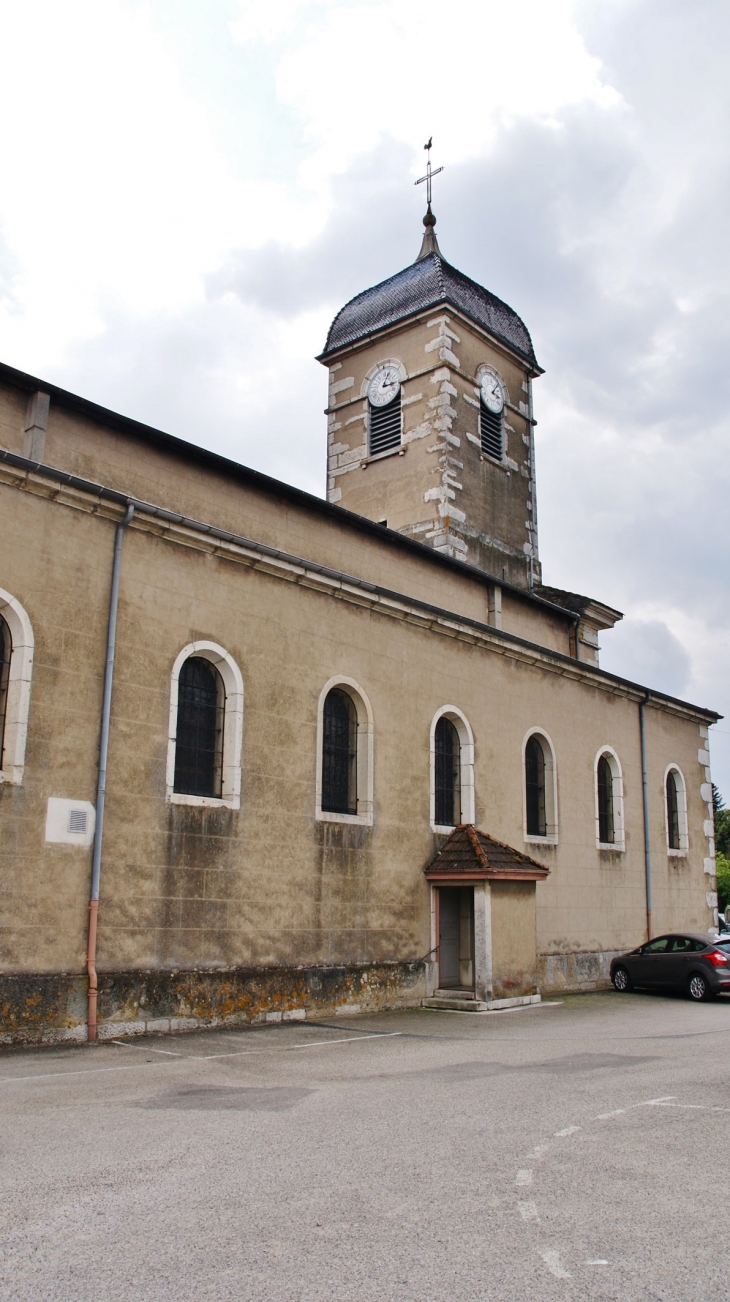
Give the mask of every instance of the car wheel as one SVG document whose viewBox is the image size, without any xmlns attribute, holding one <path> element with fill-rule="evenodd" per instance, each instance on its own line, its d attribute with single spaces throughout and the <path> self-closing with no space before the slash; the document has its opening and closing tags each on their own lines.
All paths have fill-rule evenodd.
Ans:
<svg viewBox="0 0 730 1302">
<path fill-rule="evenodd" d="M 633 988 L 633 984 L 626 968 L 619 965 L 614 971 L 612 975 L 612 979 L 615 989 L 621 993 L 630 992 Z"/>
<path fill-rule="evenodd" d="M 713 993 L 705 977 L 699 973 L 695 973 L 689 978 L 688 989 L 688 993 L 691 999 L 698 1001 L 708 1001 L 713 997 Z"/>
</svg>

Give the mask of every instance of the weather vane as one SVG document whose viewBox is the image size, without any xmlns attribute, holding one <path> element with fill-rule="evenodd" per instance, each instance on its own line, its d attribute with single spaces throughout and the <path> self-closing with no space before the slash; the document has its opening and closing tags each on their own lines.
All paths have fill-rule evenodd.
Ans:
<svg viewBox="0 0 730 1302">
<path fill-rule="evenodd" d="M 428 157 L 426 174 L 420 178 L 414 183 L 417 185 L 426 182 L 427 188 L 427 206 L 430 210 L 432 195 L 432 177 L 443 171 L 443 166 L 432 170 L 430 153 L 432 146 L 432 137 L 430 137 L 428 142 L 424 145 L 424 149 L 428 152 Z"/>
</svg>

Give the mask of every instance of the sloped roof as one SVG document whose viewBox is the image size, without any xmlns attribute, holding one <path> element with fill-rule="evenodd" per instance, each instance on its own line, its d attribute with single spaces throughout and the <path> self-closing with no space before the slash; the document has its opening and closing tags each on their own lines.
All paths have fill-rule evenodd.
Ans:
<svg viewBox="0 0 730 1302">
<path fill-rule="evenodd" d="M 322 358 L 342 347 L 427 309 L 450 304 L 489 333 L 506 344 L 533 366 L 537 364 L 529 332 L 520 317 L 504 302 L 449 264 L 437 250 L 429 253 L 393 276 L 356 296 L 341 309 L 332 322 Z"/>
<path fill-rule="evenodd" d="M 623 613 L 592 598 L 582 595 L 540 584 L 534 586 L 533 593 L 554 605 L 558 605 L 575 614 L 583 615 L 594 620 L 601 627 L 610 628 L 623 618 Z"/>
<path fill-rule="evenodd" d="M 460 825 L 454 829 L 435 858 L 424 870 L 428 879 L 434 881 L 513 880 L 536 881 L 545 879 L 550 871 L 546 866 L 490 836 L 472 825 Z"/>
</svg>

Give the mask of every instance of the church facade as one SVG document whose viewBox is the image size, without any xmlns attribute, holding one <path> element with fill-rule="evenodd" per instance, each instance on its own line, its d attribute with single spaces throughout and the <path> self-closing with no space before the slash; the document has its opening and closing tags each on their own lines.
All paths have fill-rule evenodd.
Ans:
<svg viewBox="0 0 730 1302">
<path fill-rule="evenodd" d="M 510 308 L 446 262 L 438 248 L 429 207 L 422 250 L 413 265 L 351 301 L 334 319 L 321 360 L 329 373 L 327 500 L 319 499 L 13 370 L 0 366 L 0 488 L 4 525 L 0 555 L 0 1037 L 48 1041 L 409 1004 L 485 1009 L 606 982 L 611 956 L 671 927 L 708 931 L 717 923 L 707 731 L 718 715 L 602 671 L 598 637 L 621 617 L 605 603 L 544 584 L 538 546 L 532 385 L 541 373 L 526 326 Z"/>
</svg>

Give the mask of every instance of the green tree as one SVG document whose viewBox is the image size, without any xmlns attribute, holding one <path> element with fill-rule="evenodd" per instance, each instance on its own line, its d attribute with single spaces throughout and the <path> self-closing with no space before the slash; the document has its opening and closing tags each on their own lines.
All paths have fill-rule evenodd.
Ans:
<svg viewBox="0 0 730 1302">
<path fill-rule="evenodd" d="M 718 907 L 721 912 L 725 913 L 730 905 L 730 860 L 722 853 L 716 854 L 716 868 L 718 903 Z"/>
<path fill-rule="evenodd" d="M 725 808 L 724 801 L 717 787 L 713 782 L 712 791 L 716 853 L 716 866 L 718 905 L 720 911 L 724 913 L 730 906 L 730 809 Z"/>
<path fill-rule="evenodd" d="M 716 852 L 726 860 L 730 859 L 730 809 L 725 808 L 724 801 L 716 785 L 713 782 L 712 787 L 714 819 L 714 828 Z"/>
</svg>

